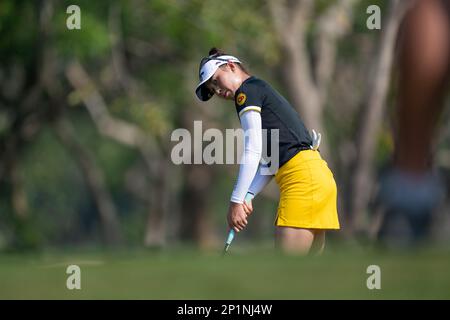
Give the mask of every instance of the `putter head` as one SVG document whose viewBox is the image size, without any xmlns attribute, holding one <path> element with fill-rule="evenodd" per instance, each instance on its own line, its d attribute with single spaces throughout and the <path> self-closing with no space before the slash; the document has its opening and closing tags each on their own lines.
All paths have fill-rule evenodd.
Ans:
<svg viewBox="0 0 450 320">
<path fill-rule="evenodd" d="M 233 241 L 235 234 L 235 233 L 234 229 L 231 229 L 228 234 L 227 241 L 226 239 L 225 246 L 223 252 L 224 255 L 228 250 L 230 246 L 232 241 Z"/>
<path fill-rule="evenodd" d="M 225 244 L 225 245 L 222 255 L 225 255 L 228 250 L 228 249 L 230 246 L 230 244 Z"/>
</svg>

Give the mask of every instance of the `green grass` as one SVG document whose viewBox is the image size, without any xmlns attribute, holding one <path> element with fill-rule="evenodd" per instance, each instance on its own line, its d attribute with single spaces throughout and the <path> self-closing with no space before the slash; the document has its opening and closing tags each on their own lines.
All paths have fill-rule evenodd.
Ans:
<svg viewBox="0 0 450 320">
<path fill-rule="evenodd" d="M 217 253 L 204 253 L 187 249 L 178 249 L 156 252 L 137 250 L 114 252 L 85 251 L 57 252 L 24 255 L 14 254 L 0 254 L 0 299 L 284 299 L 450 299 L 450 253 L 443 250 L 433 250 L 404 253 L 365 252 L 342 249 L 329 252 L 320 257 L 299 257 L 282 255 L 263 249 L 252 249 L 235 246 L 227 256 L 222 257 Z M 81 267 L 81 290 L 67 290 L 66 285 L 66 267 L 72 263 Z M 366 286 L 366 281 L 369 276 L 365 271 L 372 263 L 381 267 L 381 290 L 369 290 Z"/>
</svg>

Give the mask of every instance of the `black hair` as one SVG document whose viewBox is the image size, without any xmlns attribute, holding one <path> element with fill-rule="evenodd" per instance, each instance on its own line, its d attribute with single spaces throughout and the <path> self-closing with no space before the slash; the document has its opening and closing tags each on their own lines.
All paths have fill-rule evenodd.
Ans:
<svg viewBox="0 0 450 320">
<path fill-rule="evenodd" d="M 216 56 L 225 55 L 225 53 L 224 52 L 220 50 L 215 47 L 214 47 L 210 49 L 208 55 L 211 56 Z"/>
<path fill-rule="evenodd" d="M 208 55 L 209 55 L 210 58 L 213 58 L 218 57 L 224 55 L 229 55 L 216 47 L 212 47 L 209 51 Z M 243 63 L 237 63 L 237 64 L 241 70 L 248 74 L 250 74 L 247 70 L 242 64 Z"/>
</svg>

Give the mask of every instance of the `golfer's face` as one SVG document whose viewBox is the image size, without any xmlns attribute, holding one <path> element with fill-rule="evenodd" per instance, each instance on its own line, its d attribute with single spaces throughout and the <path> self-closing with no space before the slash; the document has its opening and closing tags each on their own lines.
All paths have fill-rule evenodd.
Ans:
<svg viewBox="0 0 450 320">
<path fill-rule="evenodd" d="M 230 67 L 226 66 L 219 67 L 215 73 L 207 83 L 207 88 L 216 94 L 218 97 L 229 100 L 234 100 L 234 94 L 235 90 L 233 87 L 233 80 L 234 72 L 228 68 Z"/>
</svg>

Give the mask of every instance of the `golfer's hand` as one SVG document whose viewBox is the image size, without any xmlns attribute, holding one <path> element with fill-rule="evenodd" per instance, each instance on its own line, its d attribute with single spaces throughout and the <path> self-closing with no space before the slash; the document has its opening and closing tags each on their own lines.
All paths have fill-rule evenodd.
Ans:
<svg viewBox="0 0 450 320">
<path fill-rule="evenodd" d="M 233 229 L 237 232 L 241 231 L 242 230 L 246 227 L 247 223 L 247 215 L 244 210 L 243 205 L 243 204 L 238 203 L 230 202 L 227 219 L 228 221 L 229 227 Z"/>
<path fill-rule="evenodd" d="M 250 200 L 248 201 L 244 201 L 243 206 L 244 211 L 248 217 L 252 212 L 253 210 L 252 204 L 252 201 Z"/>
</svg>

